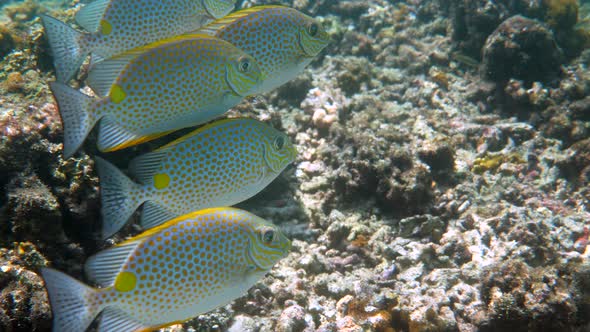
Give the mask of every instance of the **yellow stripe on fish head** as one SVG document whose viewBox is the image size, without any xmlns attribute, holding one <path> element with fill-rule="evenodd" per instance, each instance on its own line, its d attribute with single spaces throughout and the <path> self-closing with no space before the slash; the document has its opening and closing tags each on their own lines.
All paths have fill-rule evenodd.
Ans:
<svg viewBox="0 0 590 332">
<path fill-rule="evenodd" d="M 287 255 L 291 248 L 291 241 L 282 233 L 278 227 L 260 218 L 252 219 L 247 225 L 248 227 L 248 237 L 249 241 L 248 256 L 259 270 L 269 270 L 278 260 Z"/>
<path fill-rule="evenodd" d="M 292 143 L 287 135 L 269 126 L 259 122 L 258 129 L 261 135 L 261 138 L 264 149 L 264 158 L 267 165 L 273 172 L 277 173 L 282 171 L 282 170 L 296 159 L 297 153 L 296 147 Z"/>
<path fill-rule="evenodd" d="M 253 57 L 242 52 L 241 55 L 232 60 L 231 57 L 226 66 L 226 79 L 228 84 L 237 95 L 245 97 L 261 83 L 264 75 L 260 67 Z"/>
<path fill-rule="evenodd" d="M 322 25 L 316 20 L 304 14 L 297 13 L 303 17 L 304 23 L 300 28 L 299 35 L 299 44 L 303 51 L 307 56 L 312 57 L 316 56 L 322 49 L 326 47 L 330 40 L 330 37 Z"/>
<path fill-rule="evenodd" d="M 204 7 L 209 14 L 216 19 L 221 18 L 225 16 L 234 9 L 235 4 L 236 0 L 203 0 Z"/>
</svg>

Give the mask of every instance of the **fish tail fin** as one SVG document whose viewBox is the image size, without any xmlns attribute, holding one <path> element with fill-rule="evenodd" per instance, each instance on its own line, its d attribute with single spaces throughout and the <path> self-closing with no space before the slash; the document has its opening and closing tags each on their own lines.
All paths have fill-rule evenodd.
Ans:
<svg viewBox="0 0 590 332">
<path fill-rule="evenodd" d="M 85 331 L 99 313 L 104 309 L 105 305 L 95 304 L 97 301 L 90 301 L 98 291 L 61 272 L 50 268 L 42 268 L 41 273 L 45 283 L 51 305 L 53 316 L 53 331 L 76 332 Z"/>
<path fill-rule="evenodd" d="M 97 119 L 95 115 L 91 112 L 94 99 L 62 83 L 55 82 L 51 82 L 50 86 L 58 105 L 64 129 L 64 148 L 63 152 L 65 157 L 69 159 L 82 144 L 90 131 L 96 123 Z"/>
<path fill-rule="evenodd" d="M 74 29 L 63 22 L 57 19 L 47 15 L 41 15 L 42 22 L 46 32 L 53 55 L 57 81 L 63 83 L 67 83 L 76 73 L 89 53 L 85 34 Z"/>
<path fill-rule="evenodd" d="M 141 190 L 140 185 L 134 182 L 116 167 L 107 161 L 99 157 L 95 157 L 95 161 L 100 180 L 101 188 L 101 201 L 102 205 L 101 210 L 103 221 L 102 234 L 103 238 L 107 238 L 111 236 L 123 227 L 127 222 L 135 211 L 146 199 L 143 195 L 136 194 Z"/>
</svg>

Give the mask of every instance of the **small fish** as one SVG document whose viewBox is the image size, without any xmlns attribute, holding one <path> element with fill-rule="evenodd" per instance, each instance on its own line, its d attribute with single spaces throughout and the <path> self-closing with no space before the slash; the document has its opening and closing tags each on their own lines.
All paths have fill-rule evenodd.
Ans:
<svg viewBox="0 0 590 332">
<path fill-rule="evenodd" d="M 234 9 L 235 0 L 145 0 L 130 1 L 126 0 L 95 0 L 78 11 L 75 17 L 77 23 L 89 32 L 79 32 L 53 17 L 42 15 L 42 20 L 54 57 L 57 81 L 65 83 L 71 79 L 79 68 L 87 55 L 91 53 L 99 58 L 109 58 L 131 49 L 157 41 L 193 31 L 213 20 L 224 16 Z"/>
<path fill-rule="evenodd" d="M 97 315 L 102 312 L 98 331 L 149 331 L 182 322 L 223 305 L 241 296 L 271 269 L 276 262 L 288 254 L 292 243 L 276 226 L 243 210 L 224 207 L 198 211 L 179 217 L 117 245 L 89 258 L 85 266 L 87 277 L 104 288 L 92 288 L 58 271 L 44 267 L 41 272 L 46 285 L 53 313 L 53 331 L 72 332 L 84 332 Z"/>
<path fill-rule="evenodd" d="M 175 130 L 201 124 L 222 114 L 245 98 L 262 80 L 262 73 L 254 58 L 227 42 L 217 38 L 203 35 L 184 35 L 148 45 L 98 63 L 89 74 L 87 83 L 103 98 L 93 98 L 75 90 L 62 83 L 52 82 L 50 86 L 59 107 L 64 127 L 64 156 L 69 157 L 77 150 L 97 121 L 101 119 L 97 147 L 102 151 L 114 151 L 154 139 Z"/>
<path fill-rule="evenodd" d="M 451 53 L 451 58 L 456 61 L 469 67 L 475 68 L 479 67 L 480 64 L 478 60 L 474 58 L 460 52 L 456 51 Z"/>
<path fill-rule="evenodd" d="M 211 35 L 226 40 L 255 58 L 263 71 L 265 76 L 263 83 L 255 93 L 262 93 L 273 89 L 295 78 L 330 41 L 330 37 L 321 24 L 314 19 L 292 8 L 279 6 L 259 6 L 238 11 L 215 21 L 202 28 L 199 32 Z"/>
<path fill-rule="evenodd" d="M 139 183 L 132 181 L 113 165 L 97 156 L 96 163 L 101 183 L 101 190 L 103 225 L 103 238 L 109 237 L 120 229 L 140 205 L 144 203 L 141 218 L 141 226 L 147 229 L 158 225 L 172 218 L 195 210 L 226 205 L 233 205 L 253 196 L 264 188 L 282 172 L 296 158 L 296 149 L 286 135 L 263 123 L 253 119 L 240 118 L 216 121 L 192 132 L 155 151 L 136 158 L 131 162 L 130 171 Z"/>
</svg>

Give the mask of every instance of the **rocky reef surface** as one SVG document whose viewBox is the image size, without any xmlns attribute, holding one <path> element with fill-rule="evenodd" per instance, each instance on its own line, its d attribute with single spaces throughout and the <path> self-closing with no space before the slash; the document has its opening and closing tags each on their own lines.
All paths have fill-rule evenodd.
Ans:
<svg viewBox="0 0 590 332">
<path fill-rule="evenodd" d="M 324 1 L 278 1 L 318 17 L 328 29 L 334 41 L 298 78 L 258 99 L 236 107 L 229 116 L 254 116 L 288 132 L 300 151 L 297 162 L 263 192 L 239 206 L 280 225 L 293 240 L 293 251 L 245 296 L 224 307 L 166 331 L 560 331 L 590 331 L 590 251 L 587 228 L 590 224 L 590 66 L 589 33 L 577 27 L 578 2 L 563 0 L 512 1 L 461 0 L 441 1 Z M 65 161 L 62 156 L 62 129 L 58 112 L 46 84 L 53 79 L 51 60 L 37 14 L 45 11 L 71 22 L 75 3 L 26 1 L 6 4 L 0 24 L 0 238 L 0 331 L 49 331 L 52 316 L 38 269 L 49 264 L 83 280 L 82 265 L 86 257 L 139 230 L 131 225 L 119 236 L 105 243 L 98 238 L 100 193 L 92 156 L 97 153 L 92 136 L 83 152 Z M 159 142 L 104 156 L 123 167 L 132 155 L 154 148 Z M 264 4 L 268 1 L 245 0 L 241 6 Z"/>
</svg>

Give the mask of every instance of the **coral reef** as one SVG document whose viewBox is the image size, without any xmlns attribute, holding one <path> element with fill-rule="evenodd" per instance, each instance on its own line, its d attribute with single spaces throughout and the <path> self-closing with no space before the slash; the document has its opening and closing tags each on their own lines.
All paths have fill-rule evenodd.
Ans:
<svg viewBox="0 0 590 332">
<path fill-rule="evenodd" d="M 487 39 L 483 51 L 483 62 L 482 71 L 486 78 L 494 81 L 505 82 L 512 78 L 523 80 L 527 86 L 536 81 L 549 82 L 560 75 L 560 66 L 563 61 L 563 55 L 557 45 L 550 31 L 537 21 L 520 16 L 514 16 L 501 23 L 498 27 Z"/>
<path fill-rule="evenodd" d="M 590 247 L 584 237 L 589 224 L 590 138 L 590 52 L 567 42 L 572 37 L 574 1 L 498 1 L 476 0 L 430 1 L 294 1 L 274 1 L 317 15 L 330 32 L 333 42 L 299 77 L 279 89 L 237 106 L 229 115 L 256 117 L 286 131 L 297 145 L 299 155 L 295 165 L 255 197 L 239 206 L 280 225 L 293 241 L 292 253 L 246 294 L 229 305 L 185 323 L 169 327 L 165 331 L 517 331 L 548 330 L 587 331 L 590 327 Z M 4 24 L 15 41 L 8 44 L 0 63 L 0 206 L 0 330 L 49 331 L 51 316 L 38 268 L 50 264 L 83 280 L 82 264 L 88 256 L 138 230 L 132 225 L 106 244 L 99 239 L 99 189 L 92 159 L 83 152 L 65 161 L 62 156 L 62 130 L 59 115 L 45 83 L 54 77 L 41 26 L 32 14 L 49 10 L 69 20 L 75 11 L 70 1 L 31 6 L 29 1 L 13 4 L 27 9 L 9 9 Z M 163 143 L 159 142 L 105 156 L 120 166 L 136 154 Z M 247 0 L 241 6 L 263 5 L 272 1 Z"/>
</svg>

